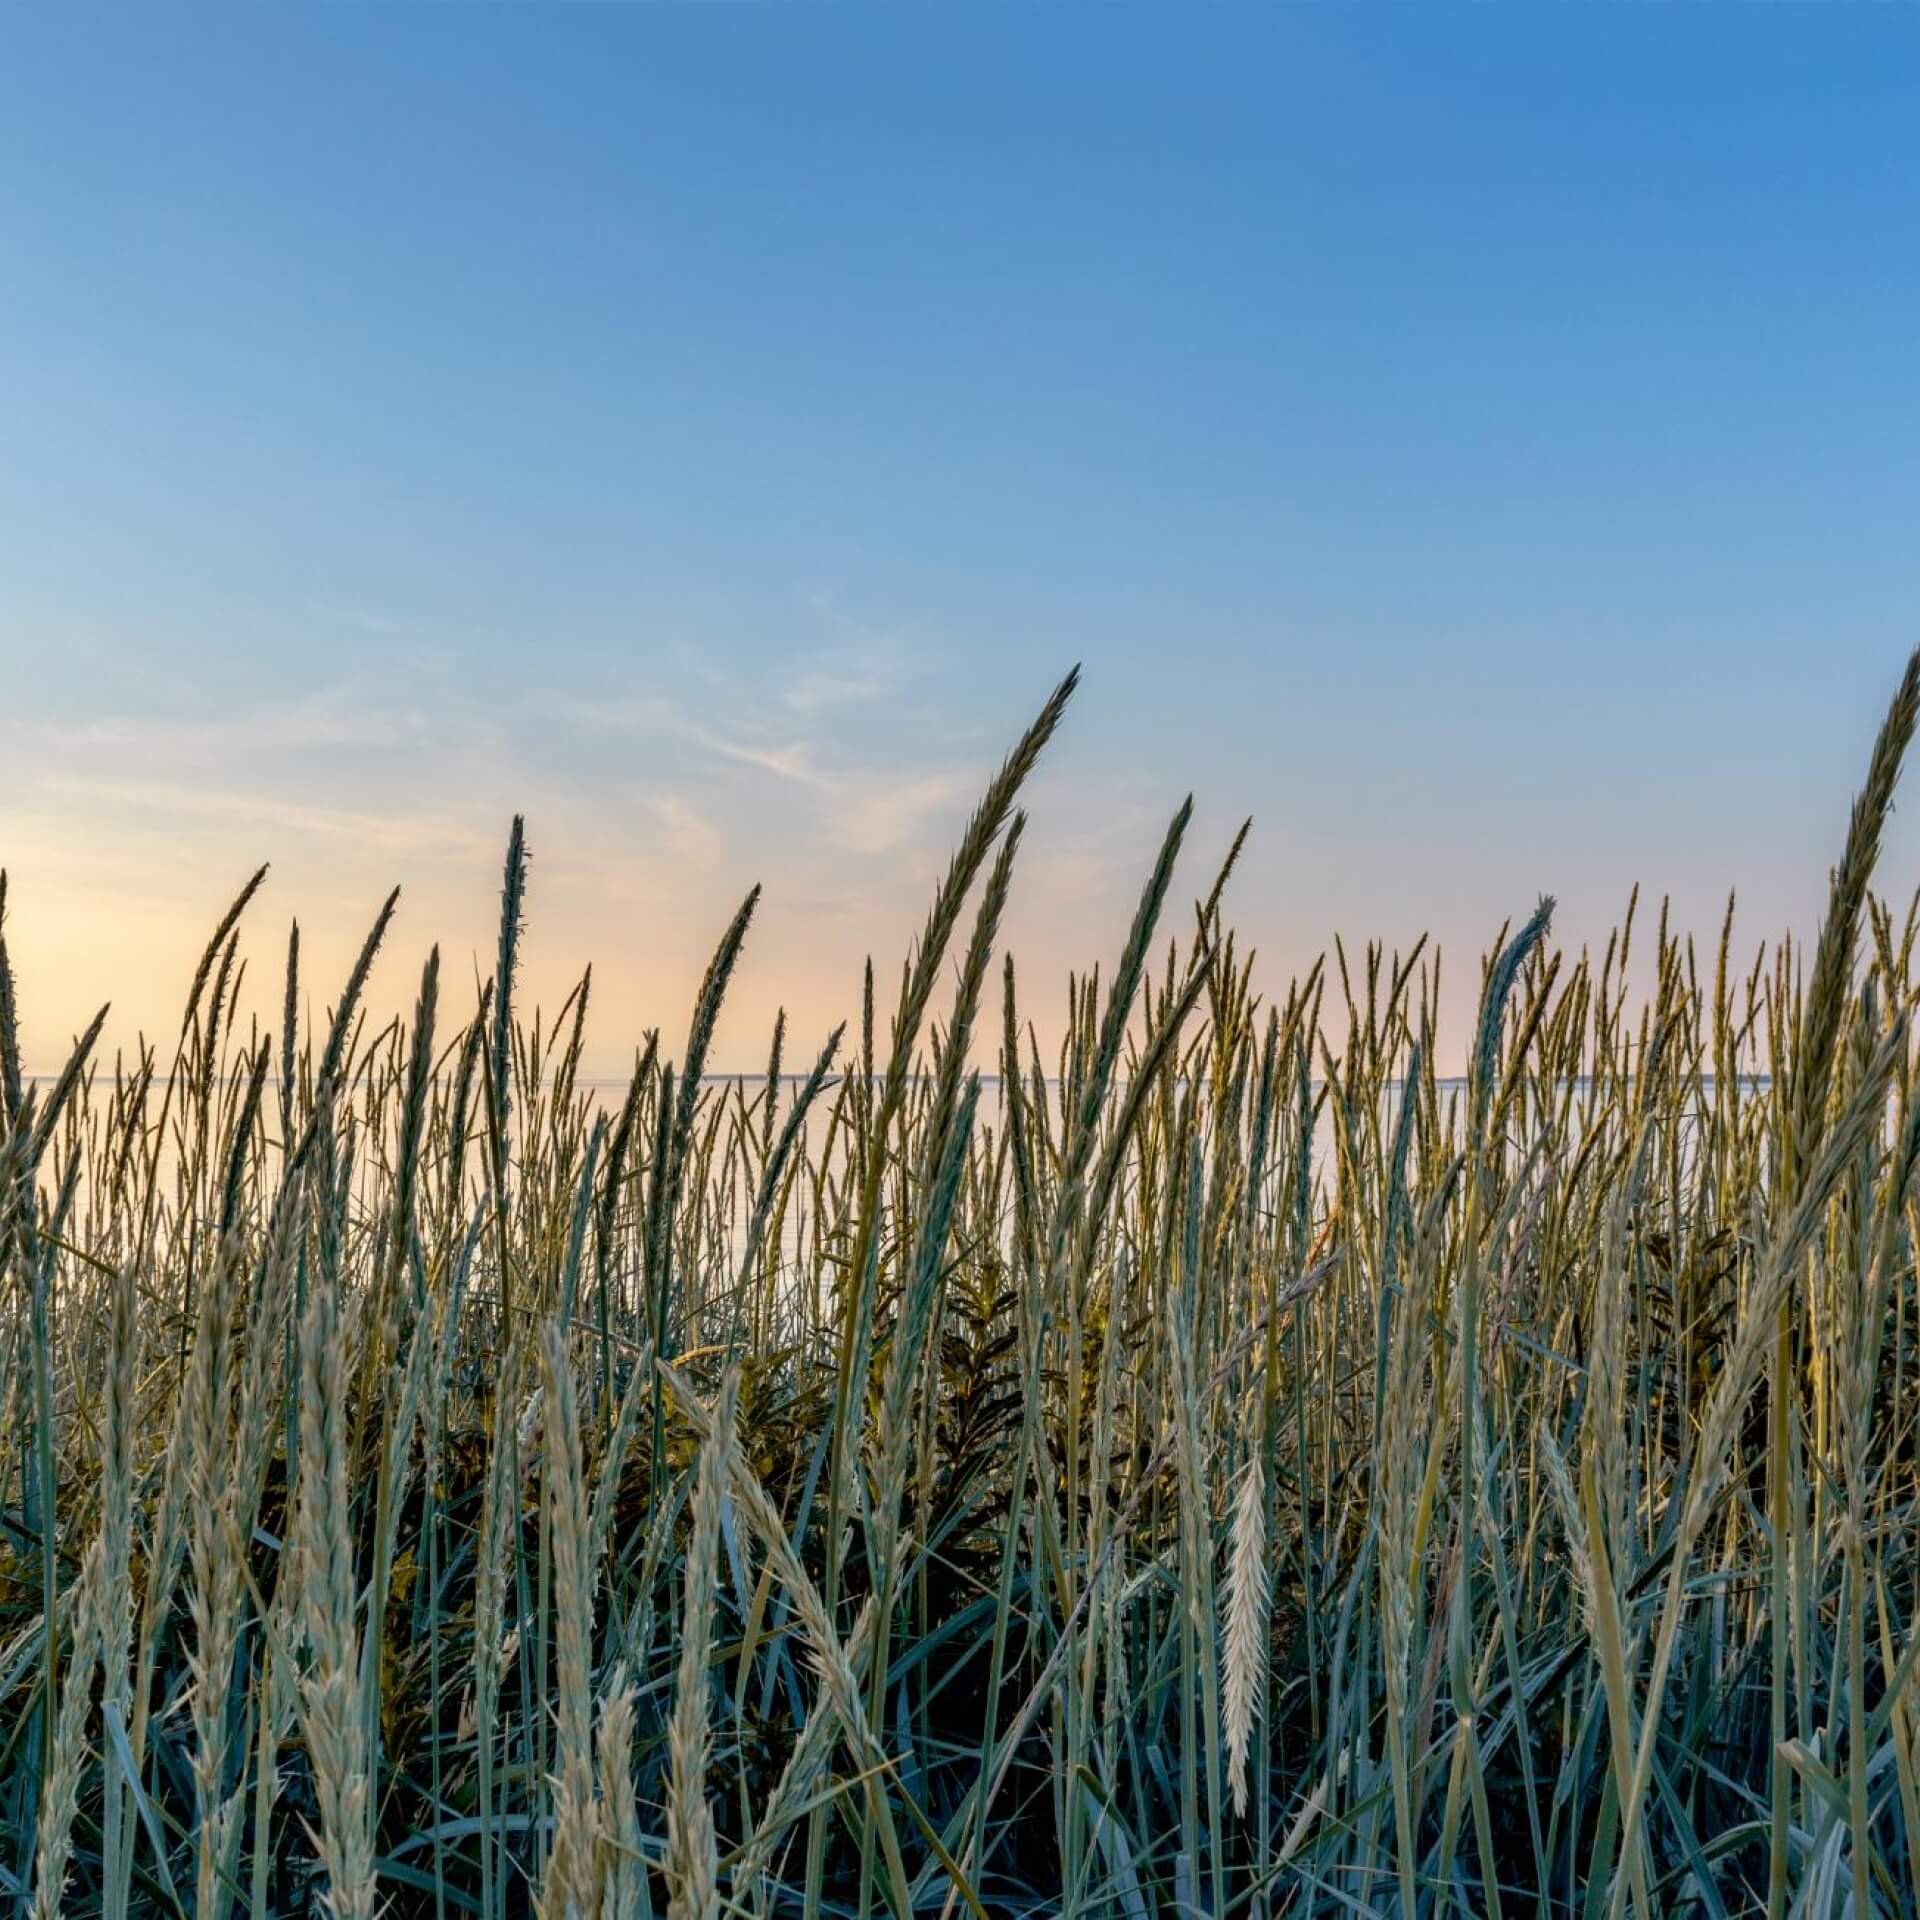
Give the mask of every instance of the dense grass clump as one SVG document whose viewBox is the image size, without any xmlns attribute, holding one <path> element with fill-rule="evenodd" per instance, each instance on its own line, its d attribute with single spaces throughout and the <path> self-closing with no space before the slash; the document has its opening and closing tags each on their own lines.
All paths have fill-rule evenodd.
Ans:
<svg viewBox="0 0 1920 1920">
<path fill-rule="evenodd" d="M 1548 902 L 1491 952 L 1466 1077 L 1436 1071 L 1437 958 L 1370 951 L 1263 1003 L 1223 918 L 1224 870 L 1188 920 L 1173 903 L 1187 810 L 1173 820 L 1122 954 L 1069 986 L 1065 1044 L 1043 1061 L 994 946 L 1024 829 L 1017 795 L 1072 691 L 1064 684 L 986 791 L 902 972 L 899 996 L 790 1075 L 780 1030 L 763 1081 L 713 1078 L 707 1052 L 755 902 L 725 932 L 680 1051 L 647 1034 L 623 1099 L 580 1084 L 589 982 L 547 1023 L 514 995 L 529 855 L 514 822 L 493 981 L 456 1011 L 429 956 L 411 1020 L 369 1033 L 363 992 L 393 901 L 322 1026 L 305 1031 L 296 931 L 279 1032 L 238 1030 L 242 894 L 209 943 L 176 1041 L 106 1069 L 89 1032 L 56 1082 L 27 1083 L 0 946 L 1 1808 L 7 1900 L 38 1914 L 648 1917 L 1468 1913 L 1915 1914 L 1920 1872 L 1920 1495 L 1914 946 L 1920 911 L 1888 912 L 1870 874 L 1920 696 L 1920 663 L 1900 685 L 1853 816 L 1817 946 L 1736 957 L 1628 923 L 1597 960 L 1553 947 Z"/>
</svg>

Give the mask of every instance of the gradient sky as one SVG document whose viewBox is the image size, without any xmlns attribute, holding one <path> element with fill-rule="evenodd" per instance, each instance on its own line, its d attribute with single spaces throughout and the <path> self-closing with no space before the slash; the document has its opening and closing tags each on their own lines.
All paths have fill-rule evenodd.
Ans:
<svg viewBox="0 0 1920 1920">
<path fill-rule="evenodd" d="M 677 1044 L 704 957 L 750 882 L 768 887 L 716 1056 L 751 1068 L 782 1002 L 801 1054 L 856 1003 L 863 954 L 891 981 L 973 793 L 1062 670 L 1082 660 L 1086 682 L 1031 797 L 1010 933 L 1044 1029 L 1063 969 L 1112 955 L 1167 816 L 1196 791 L 1191 896 L 1244 814 L 1256 822 L 1231 905 L 1273 991 L 1331 938 L 1437 934 L 1460 1001 L 1499 922 L 1555 891 L 1566 943 L 1595 940 L 1638 880 L 1710 942 L 1732 885 L 1746 941 L 1813 924 L 1872 732 L 1920 620 L 1920 12 L 1882 9 L 749 7 L 37 8 L 8 14 L 0 60 L 0 837 L 30 1067 L 51 1068 L 103 998 L 118 1037 L 170 1031 L 205 933 L 254 864 L 275 869 L 249 920 L 255 1005 L 273 1005 L 287 919 L 300 917 L 319 1008 L 389 884 L 406 888 L 379 990 L 398 1006 L 437 937 L 459 992 L 486 959 L 509 814 L 530 820 L 529 985 L 550 1003 L 594 961 L 593 1067 L 618 1074 L 646 1024 Z M 1902 894 L 1920 877 L 1920 837 L 1898 824 L 1882 879 Z"/>
</svg>

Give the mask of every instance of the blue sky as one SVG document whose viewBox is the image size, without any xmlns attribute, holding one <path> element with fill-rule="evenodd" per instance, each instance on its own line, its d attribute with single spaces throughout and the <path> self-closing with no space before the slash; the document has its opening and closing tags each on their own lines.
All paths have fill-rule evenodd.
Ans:
<svg viewBox="0 0 1920 1920">
<path fill-rule="evenodd" d="M 643 1024 L 679 1033 L 704 954 L 748 883 L 768 890 L 722 1050 L 748 1066 L 783 1001 L 802 1047 L 855 1003 L 861 956 L 896 965 L 974 789 L 1061 670 L 1083 660 L 1086 684 L 1033 797 L 1010 937 L 1042 1011 L 1061 972 L 1112 952 L 1167 815 L 1197 793 L 1190 891 L 1244 814 L 1257 822 L 1233 905 L 1273 990 L 1339 932 L 1442 939 L 1458 995 L 1500 921 L 1553 890 L 1573 945 L 1609 925 L 1636 878 L 1708 939 L 1735 884 L 1747 938 L 1812 924 L 1879 709 L 1920 630 L 1920 14 L 1891 9 L 727 7 L 26 9 L 10 17 L 0 89 L 0 860 L 14 872 L 10 930 L 39 1064 L 108 996 L 126 1022 L 166 1030 L 206 929 L 252 864 L 276 863 L 253 937 L 262 980 L 298 913 L 324 996 L 388 883 L 407 888 L 388 974 L 395 1003 L 433 937 L 462 971 L 486 942 L 507 815 L 524 808 L 535 853 L 529 966 L 546 998 L 596 962 L 596 1064 L 617 1072 Z M 1904 894 L 1920 844 L 1902 827 L 1883 877 Z"/>
</svg>

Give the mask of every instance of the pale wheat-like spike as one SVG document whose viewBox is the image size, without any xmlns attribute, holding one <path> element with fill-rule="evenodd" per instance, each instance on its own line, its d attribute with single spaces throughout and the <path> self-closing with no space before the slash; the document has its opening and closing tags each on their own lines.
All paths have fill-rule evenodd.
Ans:
<svg viewBox="0 0 1920 1920">
<path fill-rule="evenodd" d="M 85 1734 L 95 1662 L 99 1651 L 105 1571 L 104 1538 L 96 1534 L 67 1598 L 72 1622 L 69 1661 L 61 1681 L 59 1710 L 53 1728 L 45 1790 L 39 1813 L 35 1853 L 34 1920 L 56 1920 L 62 1911 L 72 1855 L 72 1834 L 87 1755 Z"/>
<path fill-rule="evenodd" d="M 1420 1587 L 1418 1502 L 1432 1421 L 1424 1396 L 1432 1305 L 1438 1282 L 1439 1248 L 1431 1228 L 1418 1234 L 1392 1329 L 1390 1354 L 1375 1452 L 1387 1739 L 1395 1807 L 1396 1863 L 1402 1910 L 1414 1913 L 1417 1862 L 1409 1732 L 1410 1668 Z M 1391 1219 L 1386 1225 L 1390 1237 L 1402 1229 Z"/>
<path fill-rule="evenodd" d="M 810 1780 L 797 1763 L 817 1734 L 822 1738 L 812 1763 L 824 1767 L 834 1737 L 844 1738 L 866 1765 L 886 1765 L 886 1760 L 868 1726 L 858 1678 L 878 1637 L 878 1620 L 870 1595 L 851 1637 L 844 1643 L 834 1629 L 821 1596 L 789 1538 L 779 1511 L 738 1446 L 729 1449 L 731 1489 L 740 1509 L 766 1549 L 769 1562 L 787 1590 L 807 1640 L 809 1656 L 830 1712 L 810 1715 L 778 1795 L 784 1800 L 804 1798 Z M 704 1442 L 719 1429 L 670 1364 L 660 1362 L 657 1370 L 673 1389 L 675 1402 Z M 763 1834 L 774 1827 L 771 1818 L 760 1823 Z M 766 1856 L 749 1849 L 761 1862 Z"/>
<path fill-rule="evenodd" d="M 131 1661 L 134 1620 L 131 1598 L 132 1537 L 136 1510 L 135 1471 L 137 1428 L 138 1295 L 131 1261 L 124 1261 L 115 1267 L 110 1284 L 110 1335 L 101 1432 L 101 1543 L 103 1563 L 97 1608 L 103 1707 L 117 1713 L 123 1727 L 128 1722 L 133 1682 Z M 103 1880 L 117 1888 L 128 1800 L 121 1782 L 109 1778 L 103 1787 L 102 1838 Z"/>
<path fill-rule="evenodd" d="M 497 1737 L 496 1722 L 501 1682 L 502 1646 L 509 1565 L 509 1539 L 516 1512 L 517 1478 L 514 1464 L 525 1457 L 526 1437 L 515 1432 L 510 1416 L 523 1368 L 524 1343 L 516 1341 L 508 1350 L 502 1368 L 494 1434 L 487 1465 L 477 1557 L 472 1662 L 475 1727 L 481 1795 L 480 1832 L 482 1888 L 490 1897 L 496 1868 L 496 1838 L 492 1830 L 495 1815 L 493 1767 Z"/>
<path fill-rule="evenodd" d="M 290 1317 L 299 1246 L 308 1222 L 305 1182 L 300 1182 L 277 1210 L 267 1247 L 254 1269 L 255 1288 L 245 1332 L 245 1346 L 234 1417 L 236 1457 L 234 1480 L 236 1516 L 243 1538 L 250 1534 L 281 1428 L 272 1399 L 283 1387 L 285 1341 Z"/>
<path fill-rule="evenodd" d="M 978 1075 L 969 1077 L 952 1114 L 938 1123 L 943 1133 L 941 1162 L 930 1170 L 927 1209 L 916 1240 L 906 1294 L 895 1322 L 881 1404 L 874 1534 L 876 1554 L 883 1565 L 891 1564 L 914 1427 L 912 1400 L 921 1385 L 923 1352 L 933 1331 L 934 1311 L 950 1228 L 975 1118 L 979 1086 Z"/>
<path fill-rule="evenodd" d="M 1543 1428 L 1539 1435 L 1539 1453 L 1559 1513 L 1580 1609 L 1590 1635 L 1596 1631 L 1596 1617 L 1599 1600 L 1594 1563 L 1588 1548 L 1587 1532 L 1566 1459 L 1551 1433 Z"/>
<path fill-rule="evenodd" d="M 564 1920 L 570 1910 L 587 1917 L 594 1913 L 597 1821 L 594 1807 L 590 1685 L 593 1588 L 575 1386 L 565 1328 L 556 1320 L 546 1327 L 541 1349 L 547 1495 L 554 1576 L 557 1729 L 553 1840 L 540 1907 L 543 1920 Z"/>
<path fill-rule="evenodd" d="M 589 1519 L 588 1565 L 596 1578 L 609 1544 L 620 1477 L 636 1429 L 642 1400 L 655 1390 L 652 1342 L 643 1342 L 621 1396 L 610 1437 L 599 1464 Z"/>
<path fill-rule="evenodd" d="M 808 1714 L 784 1770 L 733 1863 L 733 1884 L 736 1890 L 751 1885 L 767 1865 L 780 1841 L 823 1779 L 842 1730 L 839 1714 L 831 1711 Z M 863 1672 L 870 1661 L 879 1617 L 871 1594 L 863 1602 L 845 1645 L 845 1668 L 852 1673 Z M 816 1673 L 824 1671 L 826 1659 L 815 1645 L 809 1654 Z M 817 1609 L 805 1613 L 810 1633 L 818 1629 L 820 1615 Z"/>
<path fill-rule="evenodd" d="M 1263 1712 L 1267 1675 L 1267 1615 L 1269 1595 L 1263 1462 L 1255 1448 L 1244 1467 L 1234 1506 L 1228 1571 L 1222 1602 L 1222 1636 L 1224 1644 L 1223 1716 L 1228 1748 L 1228 1776 L 1236 1816 L 1245 1818 L 1247 1803 L 1247 1759 L 1253 1723 Z"/>
<path fill-rule="evenodd" d="M 1376 1473 L 1380 1489 L 1381 1571 L 1386 1597 L 1384 1620 L 1389 1700 L 1396 1715 L 1404 1714 L 1408 1656 L 1412 1642 L 1414 1588 L 1418 1570 L 1415 1564 L 1416 1506 L 1426 1454 L 1427 1413 L 1423 1401 L 1432 1304 L 1440 1250 L 1428 1233 L 1415 1248 L 1406 1289 L 1395 1315 L 1380 1433 L 1376 1440 Z"/>
<path fill-rule="evenodd" d="M 300 1338 L 301 1377 L 299 1491 L 295 1531 L 309 1664 L 302 1683 L 303 1719 L 320 1816 L 316 1841 L 329 1878 L 328 1901 L 336 1920 L 372 1920 L 375 1905 L 370 1764 L 358 1703 L 353 1536 L 346 1453 L 343 1346 L 339 1303 L 323 1261 L 312 1282 Z"/>
<path fill-rule="evenodd" d="M 192 1499 L 190 1611 L 195 1632 L 189 1663 L 193 1677 L 192 1708 L 196 1739 L 193 1767 L 197 1816 L 196 1913 L 219 1920 L 228 1899 L 222 1871 L 239 1798 L 225 1790 L 231 1725 L 228 1707 L 243 1599 L 243 1568 L 233 1528 L 233 1463 L 229 1435 L 232 1400 L 230 1338 L 234 1285 L 243 1258 L 236 1235 L 221 1247 L 203 1294 L 187 1393 L 194 1415 L 188 1467 Z"/>
<path fill-rule="evenodd" d="M 497 964 L 494 985 L 490 1086 L 497 1152 L 504 1152 L 506 1131 L 511 1109 L 511 1055 L 513 1031 L 512 1005 L 518 962 L 518 947 L 525 920 L 524 902 L 528 860 L 524 816 L 516 813 L 512 819 L 504 864 Z"/>
<path fill-rule="evenodd" d="M 195 1401 L 184 1389 L 175 1395 L 166 1445 L 158 1467 L 156 1508 L 149 1522 L 148 1545 L 133 1682 L 130 1691 L 132 1710 L 129 1744 L 136 1768 L 144 1762 L 156 1661 L 171 1612 L 186 1542 L 196 1417 Z"/>
<path fill-rule="evenodd" d="M 669 1732 L 668 1840 L 665 1865 L 669 1891 L 668 1920 L 716 1920 L 719 1905 L 717 1849 L 705 1784 L 709 1741 L 708 1699 L 722 1506 L 728 1479 L 738 1387 L 737 1375 L 730 1371 L 724 1379 L 700 1456 L 686 1566 L 682 1637 Z"/>
<path fill-rule="evenodd" d="M 601 1920 L 642 1920 L 646 1910 L 645 1865 L 636 1796 L 632 1776 L 632 1755 L 635 1729 L 634 1692 L 617 1670 L 603 1711 L 596 1744 L 600 1823 L 598 1880 Z"/>
<path fill-rule="evenodd" d="M 1628 1255 L 1624 1214 L 1627 1196 L 1623 1194 L 1620 1203 L 1610 1210 L 1595 1281 L 1589 1361 L 1590 1374 L 1582 1428 L 1584 1454 L 1596 1461 L 1603 1495 L 1602 1511 L 1607 1525 L 1606 1555 L 1618 1578 L 1628 1574 L 1627 1503 L 1631 1472 L 1627 1437 L 1626 1376 Z"/>
</svg>

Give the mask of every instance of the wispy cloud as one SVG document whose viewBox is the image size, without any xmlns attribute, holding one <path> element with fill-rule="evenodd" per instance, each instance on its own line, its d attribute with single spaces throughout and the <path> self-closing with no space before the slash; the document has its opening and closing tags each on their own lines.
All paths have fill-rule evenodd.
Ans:
<svg viewBox="0 0 1920 1920">
<path fill-rule="evenodd" d="M 651 737 L 686 751 L 674 767 L 677 782 L 700 795 L 709 812 L 734 808 L 763 835 L 781 839 L 781 818 L 768 819 L 761 797 L 729 795 L 723 782 L 737 770 L 763 776 L 789 789 L 805 808 L 809 842 L 819 854 L 864 859 L 895 855 L 921 842 L 977 782 L 977 770 L 956 764 L 928 770 L 923 746 L 908 767 L 891 763 L 886 749 L 895 742 L 938 737 L 916 711 L 915 686 L 927 671 L 926 656 L 905 631 L 880 633 L 860 627 L 819 597 L 814 610 L 833 633 L 828 644 L 796 656 L 784 672 L 769 679 L 718 675 L 705 665 L 690 668 L 699 690 L 649 691 L 593 700 L 570 695 L 552 703 L 556 719 L 590 733 Z"/>
<path fill-rule="evenodd" d="M 492 863 L 498 856 L 497 835 L 459 810 L 340 805 L 282 798 L 242 787 L 55 772 L 38 783 L 39 809 L 73 817 L 108 813 L 118 831 L 149 837 L 219 826 L 243 832 L 267 845 L 288 834 L 349 844 L 358 852 L 376 850 L 385 855 L 437 862 Z"/>
<path fill-rule="evenodd" d="M 648 803 L 652 819 L 662 834 L 666 849 L 673 859 L 691 866 L 711 866 L 722 858 L 726 845 L 726 837 L 718 825 L 685 796 L 671 792 L 652 795 Z"/>
<path fill-rule="evenodd" d="M 363 605 L 321 602 L 313 604 L 309 610 L 316 619 L 361 634 L 384 640 L 411 640 L 419 638 L 426 630 L 419 621 L 410 617 Z"/>
<path fill-rule="evenodd" d="M 73 722 L 26 720 L 12 722 L 7 729 L 20 751 L 52 760 L 131 756 L 144 761 L 204 760 L 210 753 L 245 756 L 359 748 L 386 749 L 419 746 L 432 732 L 436 723 L 424 709 L 379 703 L 359 687 L 343 686 L 299 694 L 227 714 L 101 712 Z"/>
<path fill-rule="evenodd" d="M 833 637 L 826 646 L 799 664 L 781 691 L 785 706 L 796 715 L 813 716 L 902 696 L 932 666 L 932 650 L 922 635 L 910 627 L 876 628 L 847 613 L 832 595 L 821 591 L 811 598 L 815 615 Z"/>
<path fill-rule="evenodd" d="M 765 743 L 729 736 L 684 715 L 678 722 L 684 736 L 721 758 L 803 785 L 820 786 L 827 784 L 831 776 L 820 767 L 818 742 L 804 738 Z"/>
</svg>

